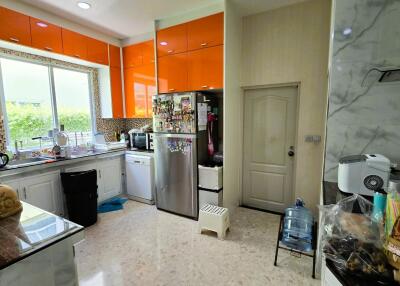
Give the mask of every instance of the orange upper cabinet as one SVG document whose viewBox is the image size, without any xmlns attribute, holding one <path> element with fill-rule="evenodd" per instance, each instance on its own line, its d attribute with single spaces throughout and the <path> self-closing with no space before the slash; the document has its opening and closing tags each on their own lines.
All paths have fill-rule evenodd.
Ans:
<svg viewBox="0 0 400 286">
<path fill-rule="evenodd" d="M 189 90 L 193 91 L 200 90 L 219 89 L 223 88 L 223 45 L 212 47 L 188 52 L 188 80 Z"/>
<path fill-rule="evenodd" d="M 144 65 L 149 64 L 153 64 L 155 63 L 154 54 L 154 40 L 150 40 L 140 44 L 141 48 L 142 56 L 142 62 Z"/>
<path fill-rule="evenodd" d="M 30 25 L 32 40 L 32 47 L 48 51 L 59 53 L 63 52 L 61 27 L 54 25 L 36 18 L 30 17 Z"/>
<path fill-rule="evenodd" d="M 152 113 L 151 100 L 152 96 L 156 94 L 156 90 L 155 71 L 154 64 L 147 65 L 143 65 L 139 67 L 126 69 L 124 74 L 125 82 L 125 92 L 126 114 L 126 118 L 140 118 L 151 117 Z"/>
<path fill-rule="evenodd" d="M 63 53 L 68 56 L 75 57 L 77 58 L 86 60 L 87 58 L 87 37 L 78 33 L 62 28 L 63 49 Z"/>
<path fill-rule="evenodd" d="M 130 68 L 138 66 L 143 64 L 143 62 L 142 49 L 140 44 L 134 44 L 136 45 L 131 45 L 123 48 L 123 56 L 124 68 Z"/>
<path fill-rule="evenodd" d="M 0 7 L 0 39 L 20 44 L 31 46 L 31 36 L 30 23 L 29 16 L 13 11 L 3 7 Z"/>
<path fill-rule="evenodd" d="M 124 118 L 123 109 L 122 88 L 121 71 L 120 67 L 110 67 L 110 74 L 111 88 L 112 106 L 113 118 Z"/>
<path fill-rule="evenodd" d="M 185 52 L 187 51 L 187 25 L 186 23 L 167 28 L 157 31 L 157 56 L 160 57 L 167 55 L 170 55 Z"/>
<path fill-rule="evenodd" d="M 87 59 L 92 62 L 94 62 L 100 64 L 107 65 L 109 64 L 108 55 L 108 44 L 104 42 L 91 38 L 87 37 Z"/>
<path fill-rule="evenodd" d="M 159 93 L 166 93 L 186 91 L 188 90 L 187 81 L 187 53 L 180 53 L 182 54 L 177 54 L 159 58 L 158 61 L 158 85 Z"/>
<path fill-rule="evenodd" d="M 215 46 L 223 44 L 224 26 L 223 28 L 224 15 L 223 13 L 220 13 L 198 19 L 187 23 L 188 45 L 188 50 L 193 50 Z"/>
<path fill-rule="evenodd" d="M 109 45 L 109 52 L 110 66 L 113 67 L 121 67 L 121 62 L 120 47 L 118 47 L 113 45 Z"/>
</svg>

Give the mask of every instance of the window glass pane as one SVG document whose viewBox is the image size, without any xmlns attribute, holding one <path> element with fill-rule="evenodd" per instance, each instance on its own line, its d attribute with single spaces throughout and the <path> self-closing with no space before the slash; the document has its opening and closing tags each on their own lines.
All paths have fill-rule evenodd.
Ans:
<svg viewBox="0 0 400 286">
<path fill-rule="evenodd" d="M 15 140 L 23 141 L 23 147 L 38 146 L 39 140 L 33 141 L 31 138 L 39 136 L 46 136 L 53 127 L 53 120 L 50 90 L 49 75 L 49 71 L 48 67 L 36 64 L 2 58 L 0 59 L 4 91 L 9 132 L 9 142 L 13 148 Z"/>
<path fill-rule="evenodd" d="M 54 78 L 56 98 L 59 125 L 63 124 L 70 139 L 70 143 L 75 143 L 75 132 L 77 132 L 77 138 L 79 143 L 85 143 L 92 140 L 92 132 L 90 99 L 89 78 L 88 73 L 74 71 L 56 68 L 54 68 Z"/>
</svg>

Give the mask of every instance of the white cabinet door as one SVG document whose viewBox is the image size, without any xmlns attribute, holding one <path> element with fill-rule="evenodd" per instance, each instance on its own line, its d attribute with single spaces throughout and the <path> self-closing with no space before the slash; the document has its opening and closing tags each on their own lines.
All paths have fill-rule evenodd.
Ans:
<svg viewBox="0 0 400 286">
<path fill-rule="evenodd" d="M 1 183 L 9 186 L 13 188 L 17 193 L 19 200 L 25 201 L 22 190 L 20 185 L 20 181 L 22 180 L 5 180 L 7 181 L 2 181 Z"/>
<path fill-rule="evenodd" d="M 24 193 L 25 201 L 31 204 L 40 208 L 59 215 L 63 214 L 61 186 L 60 185 L 60 174 L 57 170 L 57 172 L 47 173 L 48 174 L 26 177 L 21 181 L 21 185 Z"/>
<path fill-rule="evenodd" d="M 99 196 L 98 201 L 101 202 L 108 199 L 121 194 L 122 190 L 122 179 L 121 158 L 120 157 L 116 158 L 107 160 L 98 161 L 99 179 L 100 183 L 99 184 L 98 194 Z"/>
</svg>

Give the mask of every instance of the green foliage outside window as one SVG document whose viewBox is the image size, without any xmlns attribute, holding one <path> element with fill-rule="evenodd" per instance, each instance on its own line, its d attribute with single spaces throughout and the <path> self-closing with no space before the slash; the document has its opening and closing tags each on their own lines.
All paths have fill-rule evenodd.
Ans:
<svg viewBox="0 0 400 286">
<path fill-rule="evenodd" d="M 24 146 L 39 146 L 39 141 L 32 141 L 31 138 L 41 136 L 47 136 L 49 130 L 53 128 L 52 115 L 48 108 L 45 108 L 31 104 L 25 104 L 23 105 L 7 102 L 6 105 L 8 123 L 10 134 L 10 142 L 12 145 L 15 140 L 19 141 L 23 140 Z M 65 131 L 70 132 L 78 131 L 81 132 L 86 132 L 91 130 L 91 123 L 90 114 L 78 110 L 68 109 L 59 109 L 58 112 L 59 123 L 65 125 Z"/>
</svg>

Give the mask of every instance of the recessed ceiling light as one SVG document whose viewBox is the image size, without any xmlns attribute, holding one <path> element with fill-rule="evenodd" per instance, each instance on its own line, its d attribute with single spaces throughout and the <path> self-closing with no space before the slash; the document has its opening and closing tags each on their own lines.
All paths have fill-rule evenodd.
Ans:
<svg viewBox="0 0 400 286">
<path fill-rule="evenodd" d="M 48 25 L 42 22 L 37 22 L 37 24 L 36 22 L 37 26 L 44 28 L 48 27 Z"/>
<path fill-rule="evenodd" d="M 89 3 L 85 2 L 78 2 L 77 5 L 81 8 L 86 10 L 91 8 L 91 5 Z"/>
<path fill-rule="evenodd" d="M 168 43 L 164 41 L 163 41 L 159 43 L 161 44 L 160 45 L 164 46 L 168 45 Z"/>
</svg>

